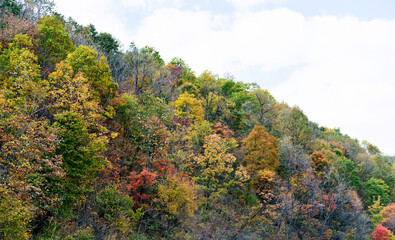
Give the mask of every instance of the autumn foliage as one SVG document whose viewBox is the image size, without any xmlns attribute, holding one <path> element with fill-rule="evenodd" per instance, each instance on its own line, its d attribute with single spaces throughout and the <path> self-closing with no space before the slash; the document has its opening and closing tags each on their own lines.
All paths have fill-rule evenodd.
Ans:
<svg viewBox="0 0 395 240">
<path fill-rule="evenodd" d="M 126 51 L 120 49 L 119 41 L 109 33 L 99 33 L 93 25 L 84 26 L 59 14 L 52 14 L 51 1 L 42 0 L 26 1 L 6 0 L 0 4 L 0 239 L 250 239 L 393 239 L 395 213 L 394 208 L 395 171 L 392 157 L 383 155 L 377 147 L 367 142 L 360 143 L 336 129 L 328 129 L 310 121 L 301 109 L 277 102 L 270 93 L 254 84 L 237 81 L 231 76 L 223 78 L 207 70 L 198 76 L 181 58 L 175 58 L 166 64 L 156 49 L 149 46 L 139 47 L 132 43 Z"/>
</svg>

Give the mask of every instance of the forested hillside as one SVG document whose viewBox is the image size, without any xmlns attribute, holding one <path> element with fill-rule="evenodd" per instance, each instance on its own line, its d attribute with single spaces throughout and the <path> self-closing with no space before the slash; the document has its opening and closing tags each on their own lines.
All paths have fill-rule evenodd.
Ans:
<svg viewBox="0 0 395 240">
<path fill-rule="evenodd" d="M 0 1 L 0 239 L 373 239 L 392 239 L 395 231 L 395 157 L 386 156 L 373 144 L 356 140 L 336 129 L 330 129 L 310 121 L 300 108 L 278 102 L 268 91 L 255 84 L 249 84 L 230 78 L 222 78 L 207 70 L 198 76 L 182 59 L 176 57 L 167 64 L 153 47 L 140 47 L 130 44 L 126 51 L 121 50 L 119 42 L 111 34 L 97 32 L 93 25 L 83 26 L 54 12 L 52 2 L 47 0 Z"/>
</svg>

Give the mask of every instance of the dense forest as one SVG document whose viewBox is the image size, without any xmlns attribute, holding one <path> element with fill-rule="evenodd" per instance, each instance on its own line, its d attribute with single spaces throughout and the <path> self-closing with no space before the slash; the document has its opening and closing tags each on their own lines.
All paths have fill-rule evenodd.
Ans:
<svg viewBox="0 0 395 240">
<path fill-rule="evenodd" d="M 198 76 L 182 59 L 176 57 L 167 64 L 153 47 L 146 46 L 141 48 L 132 43 L 126 50 L 121 50 L 119 41 L 109 33 L 98 32 L 93 25 L 84 26 L 55 12 L 53 2 L 49 0 L 5 0 L 0 2 L 0 239 L 303 239 L 394 239 L 395 225 L 395 157 L 387 156 L 371 143 L 354 139 L 336 129 L 330 129 L 311 122 L 301 109 L 279 102 L 265 89 L 227 77 L 222 78 L 207 70 Z"/>
</svg>

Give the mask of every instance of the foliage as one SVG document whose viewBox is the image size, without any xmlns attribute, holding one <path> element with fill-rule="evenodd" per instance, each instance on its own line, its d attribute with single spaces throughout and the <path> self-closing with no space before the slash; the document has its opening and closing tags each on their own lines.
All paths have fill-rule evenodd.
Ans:
<svg viewBox="0 0 395 240">
<path fill-rule="evenodd" d="M 109 222 L 115 222 L 122 221 L 123 218 L 127 218 L 129 227 L 133 228 L 138 222 L 142 214 L 141 209 L 133 210 L 134 204 L 134 200 L 128 196 L 122 194 L 118 192 L 116 187 L 112 186 L 108 186 L 101 191 L 101 192 L 97 194 L 95 201 L 95 207 L 99 216 L 103 218 Z"/>
<path fill-rule="evenodd" d="M 246 164 L 246 169 L 251 173 L 255 173 L 258 171 L 266 169 L 270 170 L 274 170 L 279 166 L 278 157 L 278 146 L 276 138 L 265 131 L 263 126 L 255 126 L 254 128 L 248 136 L 243 142 L 243 146 L 246 152 L 246 157 L 243 159 Z"/>
<path fill-rule="evenodd" d="M 383 180 L 379 179 L 371 178 L 370 180 L 365 183 L 366 193 L 366 199 L 368 206 L 372 205 L 374 203 L 374 199 L 378 199 L 379 195 L 380 196 L 380 200 L 382 204 L 387 205 L 389 201 L 389 189 L 388 187 Z"/>
<path fill-rule="evenodd" d="M 233 155 L 228 153 L 229 148 L 227 146 L 226 141 L 216 134 L 213 134 L 205 137 L 204 154 L 194 158 L 195 166 L 195 178 L 198 183 L 204 186 L 204 190 L 208 198 L 217 199 L 223 194 L 227 193 L 227 189 L 235 186 L 239 186 L 248 179 L 247 174 L 243 168 L 235 168 L 234 165 L 236 159 Z"/>
<path fill-rule="evenodd" d="M 8 240 L 15 239 L 28 239 L 30 235 L 28 227 L 28 224 L 31 218 L 32 210 L 30 206 L 26 206 L 21 200 L 16 198 L 16 196 L 11 195 L 9 190 L 4 185 L 0 185 L 0 238 Z"/>
<path fill-rule="evenodd" d="M 375 230 L 372 234 L 372 238 L 376 240 L 390 240 L 394 239 L 394 237 L 392 233 L 386 228 L 379 224 L 377 226 Z"/>
<path fill-rule="evenodd" d="M 159 184 L 158 189 L 158 201 L 165 213 L 166 218 L 183 217 L 188 216 L 192 216 L 197 208 L 195 198 L 196 193 L 193 186 L 191 182 L 186 179 L 179 176 L 171 176 L 167 178 L 165 183 Z"/>
<path fill-rule="evenodd" d="M 67 33 L 59 20 L 53 16 L 51 17 L 44 17 L 39 20 L 37 28 L 40 35 L 39 46 L 40 44 L 39 56 L 39 62 L 42 69 L 41 69 L 43 76 L 46 76 L 54 70 L 55 64 L 66 58 L 67 54 L 73 51 L 74 47 Z"/>
<path fill-rule="evenodd" d="M 185 94 L 180 95 L 178 99 L 173 103 L 173 105 L 176 109 L 175 114 L 176 117 L 182 121 L 189 122 L 189 121 L 193 122 L 195 121 L 199 122 L 203 121 L 204 116 L 204 112 L 201 103 L 201 101 L 196 99 L 193 94 L 183 93 Z"/>
<path fill-rule="evenodd" d="M 337 128 L 330 129 L 311 122 L 299 108 L 280 103 L 267 91 L 254 84 L 237 81 L 229 74 L 222 78 L 207 70 L 197 77 L 194 72 L 181 58 L 174 58 L 167 64 L 155 48 L 147 46 L 140 48 L 133 44 L 124 52 L 115 37 L 108 33 L 99 33 L 93 25 L 84 26 L 59 14 L 43 17 L 54 12 L 53 0 L 37 0 L 19 1 L 5 0 L 0 3 L 0 170 L 0 239 L 282 239 L 391 239 L 394 228 L 394 201 L 395 178 L 394 157 L 386 156 L 373 144 L 352 139 Z"/>
</svg>

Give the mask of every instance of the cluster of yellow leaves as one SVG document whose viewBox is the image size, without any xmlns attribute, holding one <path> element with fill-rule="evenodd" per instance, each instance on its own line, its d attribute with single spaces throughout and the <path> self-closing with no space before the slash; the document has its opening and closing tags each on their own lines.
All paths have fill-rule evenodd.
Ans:
<svg viewBox="0 0 395 240">
<path fill-rule="evenodd" d="M 174 102 L 173 101 L 173 106 L 176 108 L 175 112 L 175 116 L 182 120 L 190 120 L 199 122 L 203 121 L 204 117 L 204 111 L 202 107 L 201 101 L 195 98 L 193 94 L 188 94 L 186 91 L 185 93 L 180 95 L 178 99 Z"/>
<path fill-rule="evenodd" d="M 234 164 L 237 158 L 228 152 L 229 148 L 229 141 L 227 141 L 216 134 L 212 134 L 205 138 L 204 151 L 203 155 L 194 158 L 195 166 L 198 171 L 197 177 L 194 178 L 205 187 L 205 191 L 210 195 L 215 198 L 226 192 L 231 187 L 243 184 L 249 177 L 246 171 L 242 166 L 235 168 Z"/>
<path fill-rule="evenodd" d="M 167 178 L 166 181 L 158 186 L 158 195 L 159 203 L 167 213 L 166 216 L 168 218 L 173 218 L 182 215 L 192 216 L 194 212 L 197 208 L 196 201 L 196 193 L 194 187 L 190 181 L 179 176 L 174 175 Z"/>
</svg>

